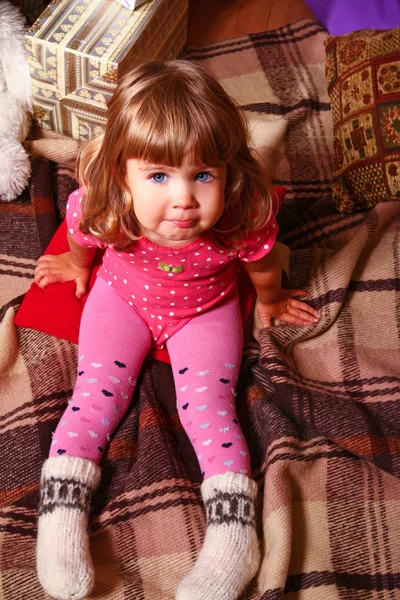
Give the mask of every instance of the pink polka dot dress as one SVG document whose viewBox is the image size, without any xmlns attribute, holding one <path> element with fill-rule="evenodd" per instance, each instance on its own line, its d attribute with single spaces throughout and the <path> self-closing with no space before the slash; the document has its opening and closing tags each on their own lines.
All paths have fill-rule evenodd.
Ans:
<svg viewBox="0 0 400 600">
<path fill-rule="evenodd" d="M 104 244 L 91 235 L 82 233 L 79 228 L 82 213 L 81 203 L 84 190 L 81 188 L 71 194 L 68 200 L 66 215 L 68 230 L 78 244 L 82 246 L 104 248 L 105 252 L 98 275 L 137 311 L 150 328 L 156 346 L 163 347 L 167 339 L 184 326 L 191 318 L 222 303 L 237 291 L 237 278 L 240 260 L 245 262 L 259 260 L 272 249 L 278 230 L 276 220 L 272 217 L 263 228 L 256 232 L 251 232 L 240 250 L 220 249 L 213 241 L 212 234 L 207 232 L 186 246 L 178 249 L 158 246 L 144 237 L 135 242 L 126 251 L 118 251 Z"/>
</svg>

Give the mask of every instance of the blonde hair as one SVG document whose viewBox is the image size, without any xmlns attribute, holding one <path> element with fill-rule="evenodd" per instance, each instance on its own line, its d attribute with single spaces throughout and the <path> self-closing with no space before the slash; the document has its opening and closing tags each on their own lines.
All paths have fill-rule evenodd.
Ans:
<svg viewBox="0 0 400 600">
<path fill-rule="evenodd" d="M 272 209 L 268 182 L 259 164 L 250 151 L 247 124 L 239 108 L 214 78 L 192 61 L 175 60 L 166 62 L 151 61 L 136 67 L 122 77 L 108 105 L 108 119 L 105 133 L 84 145 L 78 159 L 77 175 L 85 190 L 82 207 L 83 215 L 80 226 L 83 232 L 89 232 L 102 241 L 120 249 L 125 249 L 141 236 L 133 207 L 133 200 L 126 179 L 126 162 L 133 157 L 154 164 L 163 164 L 179 168 L 185 154 L 189 152 L 195 163 L 217 166 L 223 164 L 227 166 L 227 180 L 225 190 L 225 211 L 213 229 L 220 244 L 224 246 L 224 239 L 241 240 L 248 231 L 259 229 L 272 214 Z"/>
</svg>

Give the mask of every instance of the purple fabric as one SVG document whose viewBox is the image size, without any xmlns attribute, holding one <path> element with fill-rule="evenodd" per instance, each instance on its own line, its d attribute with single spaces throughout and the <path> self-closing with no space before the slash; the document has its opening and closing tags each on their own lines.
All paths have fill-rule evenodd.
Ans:
<svg viewBox="0 0 400 600">
<path fill-rule="evenodd" d="M 361 29 L 389 29 L 400 26 L 400 0 L 306 0 L 306 4 L 314 13 L 317 18 L 327 29 L 333 35 L 341 35 Z"/>
</svg>

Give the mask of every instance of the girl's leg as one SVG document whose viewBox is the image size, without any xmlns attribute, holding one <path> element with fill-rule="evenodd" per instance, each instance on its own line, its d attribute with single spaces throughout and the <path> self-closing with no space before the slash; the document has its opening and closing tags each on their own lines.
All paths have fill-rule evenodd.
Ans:
<svg viewBox="0 0 400 600">
<path fill-rule="evenodd" d="M 251 476 L 249 451 L 237 418 L 235 403 L 236 387 L 242 355 L 242 327 L 238 302 L 236 298 L 220 307 L 196 317 L 170 338 L 167 344 L 171 360 L 176 388 L 178 413 L 196 453 L 205 479 L 201 487 L 202 496 L 206 507 L 207 527 L 204 544 L 194 567 L 178 586 L 176 600 L 202 600 L 209 597 L 218 600 L 235 600 L 255 574 L 259 563 L 259 552 L 255 524 L 255 502 L 257 487 Z"/>
<path fill-rule="evenodd" d="M 102 279 L 98 278 L 87 300 L 81 319 L 78 354 L 78 377 L 72 398 L 54 434 L 49 459 L 44 463 L 41 479 L 41 500 L 39 512 L 37 549 L 37 567 L 39 580 L 44 588 L 52 597 L 62 600 L 78 599 L 86 596 L 93 587 L 94 579 L 93 565 L 90 557 L 87 527 L 91 496 L 100 481 L 100 469 L 98 465 L 108 441 L 127 410 L 141 366 L 151 344 L 151 336 L 148 328 L 136 311 L 117 295 Z"/>
</svg>

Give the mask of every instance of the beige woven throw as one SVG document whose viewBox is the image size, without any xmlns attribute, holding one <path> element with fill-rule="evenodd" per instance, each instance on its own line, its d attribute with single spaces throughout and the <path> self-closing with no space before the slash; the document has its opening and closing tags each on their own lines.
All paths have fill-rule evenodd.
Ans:
<svg viewBox="0 0 400 600">
<path fill-rule="evenodd" d="M 289 193 L 279 216 L 280 240 L 291 247 L 290 286 L 307 288 L 322 315 L 320 323 L 305 329 L 279 325 L 260 334 L 260 345 L 250 338 L 246 346 L 238 400 L 239 414 L 250 447 L 255 478 L 258 485 L 258 532 L 263 554 L 261 571 L 240 600 L 278 600 L 284 598 L 307 600 L 393 600 L 400 596 L 400 557 L 397 525 L 400 519 L 399 442 L 400 202 L 381 204 L 369 213 L 342 216 L 331 205 L 332 123 L 324 76 L 324 44 L 327 34 L 317 22 L 304 20 L 275 31 L 241 37 L 190 50 L 189 57 L 212 70 L 243 107 L 252 125 L 253 139 L 274 182 L 286 186 Z M 12 317 L 32 279 L 34 263 L 52 236 L 73 185 L 71 163 L 77 147 L 53 136 L 29 141 L 35 157 L 31 191 L 7 206 L 0 204 L 0 317 L 0 597 L 6 600 L 46 600 L 35 575 L 35 546 L 39 472 L 50 445 L 51 434 L 69 398 L 75 380 L 76 346 L 31 330 L 15 330 Z M 193 563 L 203 540 L 205 517 L 199 493 L 200 474 L 194 453 L 178 421 L 170 366 L 153 360 L 145 365 L 131 408 L 105 454 L 102 482 L 95 497 L 91 523 L 91 541 L 97 581 L 93 600 L 173 600 L 176 586 Z"/>
</svg>

